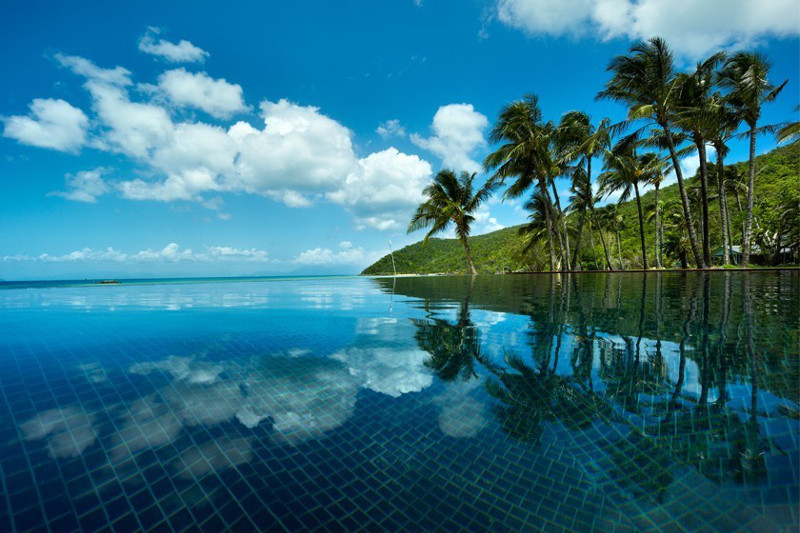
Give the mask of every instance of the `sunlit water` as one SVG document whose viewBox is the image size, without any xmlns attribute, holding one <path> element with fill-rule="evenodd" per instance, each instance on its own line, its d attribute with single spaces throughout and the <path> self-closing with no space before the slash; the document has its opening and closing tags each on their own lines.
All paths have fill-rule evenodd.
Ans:
<svg viewBox="0 0 800 533">
<path fill-rule="evenodd" d="M 800 272 L 771 273 L 530 275 L 366 279 L 358 278 L 106 285 L 0 285 L 0 531 L 189 530 L 317 530 L 634 531 L 797 531 L 800 494 L 800 369 L 798 347 Z"/>
</svg>

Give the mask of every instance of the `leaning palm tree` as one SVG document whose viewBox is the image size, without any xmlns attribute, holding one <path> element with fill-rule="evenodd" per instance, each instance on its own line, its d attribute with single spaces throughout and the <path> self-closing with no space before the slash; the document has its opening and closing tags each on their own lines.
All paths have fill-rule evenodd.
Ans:
<svg viewBox="0 0 800 533">
<path fill-rule="evenodd" d="M 608 70 L 612 73 L 612 77 L 597 97 L 624 102 L 629 106 L 627 121 L 632 122 L 644 119 L 648 120 L 648 126 L 656 125 L 663 131 L 678 182 L 684 214 L 689 224 L 689 238 L 694 258 L 698 266 L 705 266 L 705 264 L 694 228 L 690 204 L 686 192 L 673 130 L 674 120 L 674 104 L 678 80 L 675 70 L 673 56 L 663 39 L 655 37 L 646 42 L 639 42 L 632 47 L 629 54 L 615 57 L 608 66 Z"/>
<path fill-rule="evenodd" d="M 732 244 L 730 224 L 730 213 L 728 209 L 724 160 L 729 151 L 727 143 L 737 132 L 741 120 L 723 96 L 719 93 L 715 93 L 711 98 L 709 105 L 702 117 L 702 126 L 706 132 L 706 138 L 710 140 L 715 149 L 716 155 L 716 172 L 720 214 L 723 254 L 723 264 L 727 265 L 731 263 L 730 251 Z"/>
<path fill-rule="evenodd" d="M 710 140 L 707 115 L 714 113 L 716 105 L 712 98 L 713 78 L 714 70 L 725 58 L 724 52 L 719 52 L 704 61 L 697 64 L 695 72 L 691 74 L 678 74 L 677 79 L 679 87 L 675 104 L 676 110 L 675 123 L 687 133 L 698 152 L 701 190 L 702 216 L 702 243 L 703 259 L 707 266 L 711 264 L 711 254 L 709 230 L 709 203 L 706 143 Z"/>
<path fill-rule="evenodd" d="M 648 269 L 644 228 L 644 220 L 639 189 L 639 183 L 645 182 L 649 177 L 652 156 L 658 157 L 650 153 L 637 157 L 634 148 L 623 139 L 612 151 L 607 151 L 604 162 L 606 170 L 599 176 L 600 192 L 606 195 L 616 192 L 620 192 L 619 202 L 625 202 L 631 195 L 635 194 L 638 216 L 642 256 L 642 265 L 644 269 Z"/>
<path fill-rule="evenodd" d="M 611 133 L 610 120 L 606 118 L 602 119 L 596 127 L 592 124 L 589 115 L 581 111 L 569 111 L 562 116 L 557 129 L 557 134 L 563 147 L 563 154 L 566 161 L 575 162 L 575 167 L 572 173 L 572 190 L 581 201 L 579 208 L 579 226 L 575 251 L 572 257 L 571 270 L 575 269 L 581 242 L 581 232 L 586 210 L 592 210 L 594 205 L 591 201 L 592 158 L 602 154 L 604 150 L 610 148 L 611 140 Z M 578 173 L 578 169 L 582 170 L 585 164 L 585 170 Z"/>
<path fill-rule="evenodd" d="M 477 274 L 473 261 L 468 241 L 471 225 L 474 220 L 472 214 L 484 201 L 488 199 L 494 187 L 494 183 L 488 182 L 475 192 L 473 182 L 476 174 L 464 172 L 458 177 L 453 171 L 445 169 L 438 172 L 433 181 L 422 191 L 428 199 L 420 205 L 413 216 L 408 228 L 408 233 L 431 226 L 422 243 L 427 242 L 430 237 L 445 230 L 451 222 L 455 225 L 455 233 L 464 246 L 471 275 Z"/>
<path fill-rule="evenodd" d="M 671 171 L 671 165 L 664 159 L 652 152 L 642 155 L 642 162 L 645 169 L 644 178 L 648 185 L 652 185 L 654 189 L 654 216 L 655 230 L 654 234 L 655 246 L 655 265 L 658 269 L 663 266 L 662 256 L 663 237 L 660 214 L 659 191 L 667 173 Z"/>
<path fill-rule="evenodd" d="M 756 137 L 759 132 L 758 125 L 763 104 L 773 101 L 785 86 L 787 81 L 776 87 L 768 79 L 770 64 L 762 54 L 750 52 L 738 52 L 728 59 L 718 75 L 718 82 L 721 87 L 731 90 L 728 96 L 730 102 L 750 129 L 748 133 L 750 144 L 750 150 L 748 176 L 747 211 L 743 233 L 741 266 L 747 266 L 749 262 L 753 219 L 754 183 L 755 173 Z"/>
<path fill-rule="evenodd" d="M 548 183 L 552 176 L 555 160 L 551 148 L 552 137 L 555 126 L 551 123 L 543 123 L 537 95 L 526 95 L 523 99 L 511 103 L 503 108 L 489 136 L 490 142 L 502 144 L 496 151 L 487 156 L 484 162 L 484 168 L 495 170 L 491 182 L 503 185 L 506 179 L 513 178 L 514 182 L 508 187 L 504 195 L 505 198 L 516 198 L 526 193 L 534 185 L 542 196 L 550 255 L 551 270 L 558 262 L 555 245 L 558 241 L 560 258 L 566 257 L 560 231 L 557 226 L 558 222 L 548 190 Z"/>
</svg>

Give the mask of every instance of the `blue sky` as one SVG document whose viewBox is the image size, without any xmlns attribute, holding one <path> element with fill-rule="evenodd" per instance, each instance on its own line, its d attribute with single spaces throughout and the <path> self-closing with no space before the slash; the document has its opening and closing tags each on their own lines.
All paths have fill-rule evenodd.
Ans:
<svg viewBox="0 0 800 533">
<path fill-rule="evenodd" d="M 0 8 L 0 67 L 5 74 L 0 103 L 0 225 L 0 279 L 357 272 L 387 252 L 390 239 L 396 248 L 422 237 L 404 233 L 408 218 L 432 174 L 444 166 L 474 171 L 491 148 L 485 137 L 501 106 L 529 92 L 538 93 L 546 119 L 556 119 L 567 110 L 582 109 L 596 117 L 624 118 L 622 106 L 593 99 L 607 78 L 607 62 L 637 39 L 659 34 L 668 39 L 684 68 L 719 48 L 755 48 L 770 56 L 773 81 L 790 80 L 779 100 L 764 109 L 764 124 L 796 119 L 800 73 L 800 8 L 794 1 L 568 0 L 556 3 L 539 0 L 400 0 L 278 3 L 238 2 L 226 7 L 211 2 L 63 3 L 4 2 Z M 517 205 L 494 200 L 479 213 L 474 234 L 523 222 L 525 215 Z M 734 144 L 731 161 L 746 158 L 746 145 Z M 771 137 L 759 139 L 759 153 L 775 147 Z M 697 163 L 688 157 L 684 166 L 692 172 Z"/>
</svg>

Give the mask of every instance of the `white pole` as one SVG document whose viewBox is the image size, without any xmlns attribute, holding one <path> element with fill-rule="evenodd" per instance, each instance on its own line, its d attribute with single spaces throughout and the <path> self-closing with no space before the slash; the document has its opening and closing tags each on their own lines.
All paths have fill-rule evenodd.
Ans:
<svg viewBox="0 0 800 533">
<path fill-rule="evenodd" d="M 391 240 L 389 240 L 390 255 L 391 257 L 394 275 L 396 278 L 397 272 L 396 274 L 396 269 L 393 255 L 392 246 Z"/>
</svg>

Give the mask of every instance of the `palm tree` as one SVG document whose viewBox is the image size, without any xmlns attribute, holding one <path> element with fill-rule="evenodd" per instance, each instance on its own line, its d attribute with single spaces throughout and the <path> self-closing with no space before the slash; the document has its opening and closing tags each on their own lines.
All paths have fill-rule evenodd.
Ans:
<svg viewBox="0 0 800 533">
<path fill-rule="evenodd" d="M 730 213 L 728 209 L 724 160 L 729 151 L 727 141 L 734 136 L 739 126 L 740 119 L 721 94 L 716 93 L 712 96 L 708 107 L 703 115 L 703 126 L 706 132 L 706 137 L 713 144 L 716 154 L 716 167 L 717 181 L 720 209 L 721 228 L 723 251 L 723 264 L 727 265 L 731 263 L 730 250 L 732 246 L 730 224 Z"/>
<path fill-rule="evenodd" d="M 642 264 L 644 269 L 648 268 L 646 252 L 646 247 L 644 229 L 644 220 L 639 189 L 639 183 L 644 182 L 649 177 L 651 161 L 657 155 L 649 153 L 636 157 L 634 144 L 626 137 L 620 141 L 611 151 L 607 151 L 604 163 L 606 170 L 599 176 L 600 188 L 601 193 L 606 194 L 621 191 L 619 202 L 625 202 L 632 193 L 635 194 L 638 216 L 642 256 Z"/>
<path fill-rule="evenodd" d="M 504 193 L 504 198 L 516 198 L 527 192 L 534 184 L 542 195 L 550 256 L 550 263 L 553 270 L 558 262 L 555 249 L 554 234 L 558 239 L 560 256 L 564 257 L 561 233 L 556 227 L 557 222 L 552 202 L 547 188 L 549 180 L 552 176 L 555 162 L 551 148 L 552 135 L 555 128 L 551 123 L 543 123 L 537 96 L 531 94 L 504 107 L 501 112 L 489 136 L 490 142 L 503 144 L 485 159 L 484 166 L 487 170 L 494 169 L 492 183 L 504 184 L 507 178 L 516 178 Z"/>
<path fill-rule="evenodd" d="M 663 130 L 678 182 L 684 214 L 688 221 L 689 235 L 693 256 L 698 266 L 705 266 L 694 229 L 689 201 L 684 185 L 684 181 L 672 128 L 674 120 L 674 101 L 679 80 L 675 72 L 673 56 L 663 39 L 655 37 L 648 41 L 635 44 L 630 50 L 630 54 L 615 57 L 607 67 L 613 76 L 606 84 L 605 89 L 598 94 L 598 98 L 605 98 L 625 102 L 629 106 L 627 122 L 646 119 Z"/>
<path fill-rule="evenodd" d="M 800 121 L 796 121 L 794 122 L 790 122 L 784 123 L 778 131 L 776 135 L 777 142 L 780 144 L 785 142 L 796 143 L 800 137 Z M 800 110 L 800 105 L 794 109 L 796 111 Z"/>
<path fill-rule="evenodd" d="M 718 75 L 718 82 L 721 87 L 731 90 L 728 96 L 730 102 L 749 128 L 748 134 L 750 143 L 747 201 L 747 211 L 742 241 L 742 254 L 741 265 L 746 267 L 749 263 L 753 217 L 756 141 L 762 104 L 773 101 L 785 86 L 787 81 L 776 87 L 768 79 L 770 64 L 764 55 L 752 52 L 738 52 L 728 59 Z"/>
<path fill-rule="evenodd" d="M 445 169 L 438 172 L 433 181 L 423 190 L 423 194 L 427 196 L 427 200 L 419 206 L 413 216 L 408 228 L 408 233 L 431 226 L 423 241 L 424 244 L 431 236 L 444 231 L 451 222 L 455 225 L 455 233 L 464 246 L 470 272 L 473 276 L 477 274 L 473 261 L 468 241 L 471 223 L 475 220 L 472 214 L 490 195 L 494 187 L 494 183 L 488 182 L 475 193 L 473 183 L 476 173 L 462 172 L 458 178 L 453 171 Z"/>
<path fill-rule="evenodd" d="M 577 262 L 577 258 L 580 247 L 582 230 L 586 209 L 593 210 L 593 203 L 585 200 L 591 199 L 592 159 L 610 147 L 611 141 L 610 120 L 606 118 L 602 119 L 596 128 L 592 123 L 589 115 L 580 111 L 571 111 L 564 114 L 559 123 L 557 131 L 559 137 L 564 148 L 564 156 L 567 161 L 576 162 L 576 167 L 572 174 L 572 190 L 582 201 L 579 206 L 579 222 L 577 239 L 570 269 L 574 270 Z M 585 165 L 585 173 L 576 171 Z"/>
<path fill-rule="evenodd" d="M 654 235 L 655 245 L 655 265 L 658 269 L 663 266 L 663 263 L 661 255 L 663 243 L 663 236 L 660 217 L 659 189 L 665 178 L 665 174 L 671 170 L 671 166 L 663 159 L 653 152 L 643 155 L 646 171 L 645 176 L 646 182 L 654 187 L 654 216 L 655 230 Z"/>
<path fill-rule="evenodd" d="M 594 223 L 598 231 L 603 249 L 608 271 L 613 271 L 614 269 L 611 262 L 609 249 L 604 236 L 604 227 L 608 228 L 608 215 L 611 211 L 605 211 L 601 212 L 593 210 L 590 213 L 591 219 Z M 599 196 L 594 198 L 593 203 L 598 200 Z"/>
<path fill-rule="evenodd" d="M 698 152 L 700 173 L 703 231 L 702 240 L 703 259 L 707 266 L 711 264 L 711 256 L 709 230 L 709 210 L 707 161 L 706 144 L 708 140 L 707 114 L 712 113 L 716 105 L 712 100 L 712 81 L 714 70 L 718 64 L 724 60 L 725 56 L 724 52 L 720 52 L 697 64 L 695 72 L 690 75 L 686 74 L 679 74 L 677 78 L 680 88 L 676 102 L 676 124 L 688 133 Z"/>
</svg>

